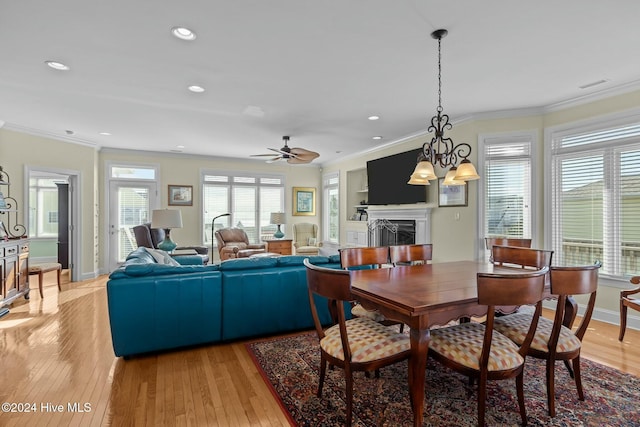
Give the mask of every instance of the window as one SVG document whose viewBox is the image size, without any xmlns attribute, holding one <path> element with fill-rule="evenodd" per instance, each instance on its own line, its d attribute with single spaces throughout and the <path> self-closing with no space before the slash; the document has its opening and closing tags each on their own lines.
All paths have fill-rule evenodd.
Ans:
<svg viewBox="0 0 640 427">
<path fill-rule="evenodd" d="M 30 197 L 29 204 L 30 208 L 29 215 L 29 225 L 28 229 L 30 238 L 57 238 L 58 234 L 58 189 L 55 182 L 67 182 L 60 179 L 53 179 L 49 177 L 44 177 L 40 178 L 30 177 L 29 196 Z"/>
<path fill-rule="evenodd" d="M 276 231 L 277 226 L 270 223 L 270 213 L 284 211 L 284 177 L 277 175 L 255 175 L 244 173 L 222 173 L 212 172 L 203 174 L 203 193 L 204 243 L 210 245 L 214 240 L 212 233 L 212 224 L 216 229 L 232 226 L 244 229 L 251 243 L 255 243 L 273 236 Z M 213 218 L 226 213 L 231 213 L 231 216 L 220 217 L 213 225 Z"/>
<path fill-rule="evenodd" d="M 555 265 L 591 264 L 597 259 L 602 261 L 601 274 L 621 278 L 637 273 L 640 254 L 640 116 L 636 115 L 625 119 L 576 128 L 552 131 L 549 139 L 551 160 L 550 164 L 551 182 L 550 193 L 551 239 Z"/>
<path fill-rule="evenodd" d="M 339 175 L 338 172 L 324 175 L 323 180 L 323 234 L 324 240 L 335 243 L 339 243 Z"/>
<path fill-rule="evenodd" d="M 533 221 L 531 205 L 533 190 L 532 178 L 533 154 L 533 141 L 537 138 L 533 132 L 525 134 L 501 135 L 500 136 L 490 135 L 480 136 L 479 147 L 481 158 L 479 162 L 480 174 L 483 178 L 480 187 L 479 217 L 481 218 L 480 241 L 487 237 L 531 238 Z M 481 248 L 484 253 L 484 244 Z"/>
</svg>

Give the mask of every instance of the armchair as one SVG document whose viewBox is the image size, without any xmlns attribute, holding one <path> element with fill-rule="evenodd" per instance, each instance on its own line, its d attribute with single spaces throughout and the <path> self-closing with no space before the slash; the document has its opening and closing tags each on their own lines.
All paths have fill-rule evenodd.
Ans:
<svg viewBox="0 0 640 427">
<path fill-rule="evenodd" d="M 243 229 L 233 227 L 231 228 L 223 228 L 215 231 L 215 236 L 217 243 L 221 262 L 228 259 L 247 257 L 251 255 L 266 252 L 266 246 L 264 243 L 256 244 L 250 244 L 247 234 Z"/>
<path fill-rule="evenodd" d="M 295 249 L 295 254 L 300 255 L 319 255 L 319 249 L 322 244 L 318 240 L 318 226 L 310 223 L 299 223 L 293 225 L 293 246 Z"/>
<path fill-rule="evenodd" d="M 163 241 L 165 237 L 165 233 L 163 229 L 151 228 L 150 222 L 133 227 L 134 234 L 138 247 L 145 247 L 153 249 L 158 249 L 158 243 Z M 198 255 L 202 258 L 203 264 L 207 264 L 209 261 L 209 249 L 205 246 L 193 245 L 195 246 L 182 246 L 175 248 L 178 250 L 192 249 L 196 251 Z"/>
</svg>

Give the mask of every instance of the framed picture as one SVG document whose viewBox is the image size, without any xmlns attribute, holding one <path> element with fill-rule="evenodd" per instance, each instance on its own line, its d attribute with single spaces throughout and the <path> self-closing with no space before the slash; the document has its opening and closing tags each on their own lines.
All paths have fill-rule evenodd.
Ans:
<svg viewBox="0 0 640 427">
<path fill-rule="evenodd" d="M 467 184 L 452 186 L 447 186 L 443 185 L 444 178 L 438 178 L 438 206 L 442 207 L 459 206 L 468 206 Z"/>
<path fill-rule="evenodd" d="M 192 206 L 193 202 L 192 193 L 193 195 L 193 187 L 184 185 L 168 185 L 168 206 Z"/>
<path fill-rule="evenodd" d="M 315 216 L 315 188 L 309 187 L 293 187 L 293 216 Z"/>
</svg>

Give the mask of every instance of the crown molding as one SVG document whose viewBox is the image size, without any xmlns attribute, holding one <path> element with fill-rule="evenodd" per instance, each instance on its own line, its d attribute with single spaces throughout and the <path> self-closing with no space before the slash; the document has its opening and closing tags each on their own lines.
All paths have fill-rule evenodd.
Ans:
<svg viewBox="0 0 640 427">
<path fill-rule="evenodd" d="M 27 127 L 10 123 L 5 123 L 3 129 L 5 129 L 34 136 L 46 138 L 90 147 L 100 150 L 100 146 L 94 142 L 90 141 L 71 135 L 62 135 L 37 129 Z"/>
<path fill-rule="evenodd" d="M 638 79 L 627 83 L 604 89 L 567 100 L 545 106 L 543 111 L 546 113 L 560 111 L 569 108 L 578 106 L 592 102 L 632 92 L 640 89 L 640 79 Z"/>
</svg>

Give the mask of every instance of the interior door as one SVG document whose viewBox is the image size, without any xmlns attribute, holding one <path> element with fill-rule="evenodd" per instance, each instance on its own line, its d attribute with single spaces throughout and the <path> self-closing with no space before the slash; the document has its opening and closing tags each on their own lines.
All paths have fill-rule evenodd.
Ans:
<svg viewBox="0 0 640 427">
<path fill-rule="evenodd" d="M 127 255 L 137 247 L 132 228 L 137 225 L 151 221 L 151 210 L 157 206 L 157 186 L 154 182 L 111 181 L 110 185 L 109 200 L 109 272 L 114 271 L 125 260 Z"/>
</svg>

